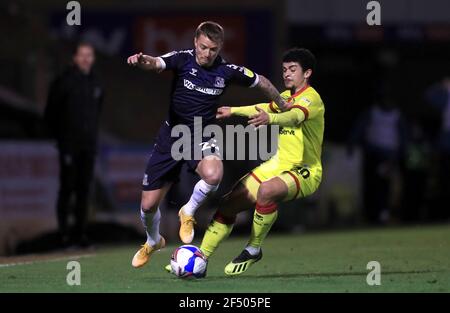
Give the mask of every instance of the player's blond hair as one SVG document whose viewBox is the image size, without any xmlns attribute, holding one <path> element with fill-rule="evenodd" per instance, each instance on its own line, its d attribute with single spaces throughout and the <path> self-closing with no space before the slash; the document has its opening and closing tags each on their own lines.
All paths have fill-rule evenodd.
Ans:
<svg viewBox="0 0 450 313">
<path fill-rule="evenodd" d="M 212 41 L 216 43 L 223 43 L 224 41 L 224 31 L 223 27 L 219 24 L 215 22 L 211 21 L 203 21 L 197 28 L 195 32 L 195 38 L 197 38 L 202 34 L 209 38 Z"/>
</svg>

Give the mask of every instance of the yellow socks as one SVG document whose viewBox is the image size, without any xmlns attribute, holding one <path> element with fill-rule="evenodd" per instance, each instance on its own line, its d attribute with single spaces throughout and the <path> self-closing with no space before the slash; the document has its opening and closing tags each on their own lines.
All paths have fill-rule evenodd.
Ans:
<svg viewBox="0 0 450 313">
<path fill-rule="evenodd" d="M 215 217 L 208 227 L 205 233 L 201 244 L 200 249 L 208 259 L 212 255 L 218 246 L 223 240 L 227 238 L 233 229 L 234 223 L 226 224 L 218 221 L 216 217 Z"/>
<path fill-rule="evenodd" d="M 257 248 L 258 252 L 263 242 L 277 218 L 278 214 L 276 203 L 266 206 L 262 206 L 257 203 L 254 214 L 251 235 L 248 242 L 248 246 Z M 208 259 L 212 255 L 222 241 L 226 239 L 230 234 L 234 225 L 234 218 L 227 218 L 218 213 L 217 212 L 212 221 L 209 225 L 204 235 L 200 248 L 200 249 Z"/>
<path fill-rule="evenodd" d="M 256 209 L 254 213 L 251 234 L 248 244 L 248 246 L 255 247 L 259 248 L 269 232 L 272 226 L 276 220 L 278 215 L 277 207 L 276 203 L 271 205 L 263 207 L 256 203 Z"/>
</svg>

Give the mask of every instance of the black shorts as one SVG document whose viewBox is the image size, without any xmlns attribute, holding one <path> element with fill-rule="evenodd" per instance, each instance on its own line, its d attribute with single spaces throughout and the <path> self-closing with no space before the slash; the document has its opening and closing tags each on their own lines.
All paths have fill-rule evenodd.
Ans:
<svg viewBox="0 0 450 313">
<path fill-rule="evenodd" d="M 182 149 L 176 152 L 172 152 L 172 146 L 178 138 L 171 137 L 171 128 L 166 120 L 160 129 L 146 168 L 142 184 L 142 190 L 146 191 L 159 189 L 163 187 L 165 183 L 173 182 L 177 182 L 179 178 L 183 163 L 187 163 L 190 170 L 194 172 L 202 158 L 208 155 L 214 155 L 220 158 L 219 148 L 215 139 L 210 137 L 203 137 L 199 145 L 192 140 L 188 148 L 188 152 Z M 184 152 L 190 156 L 185 158 L 180 155 Z M 200 158 L 194 156 L 197 149 L 197 154 Z"/>
</svg>

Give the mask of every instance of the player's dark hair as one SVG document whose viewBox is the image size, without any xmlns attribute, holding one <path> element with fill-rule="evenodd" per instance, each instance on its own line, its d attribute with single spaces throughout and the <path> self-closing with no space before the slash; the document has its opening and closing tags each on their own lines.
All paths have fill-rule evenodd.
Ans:
<svg viewBox="0 0 450 313">
<path fill-rule="evenodd" d="M 215 22 L 211 21 L 205 21 L 200 24 L 197 28 L 195 32 L 195 38 L 197 38 L 202 34 L 209 38 L 212 41 L 216 43 L 223 43 L 224 41 L 224 30 L 222 26 Z"/>
<path fill-rule="evenodd" d="M 79 48 L 84 47 L 88 47 L 92 49 L 95 53 L 95 48 L 93 44 L 87 41 L 79 41 L 73 46 L 72 51 L 72 55 L 76 55 L 79 49 Z"/>
<path fill-rule="evenodd" d="M 316 59 L 315 57 L 310 50 L 303 48 L 292 48 L 285 52 L 282 59 L 282 62 L 296 62 L 301 66 L 303 71 L 308 71 L 306 70 L 311 69 L 313 73 L 316 67 Z"/>
</svg>

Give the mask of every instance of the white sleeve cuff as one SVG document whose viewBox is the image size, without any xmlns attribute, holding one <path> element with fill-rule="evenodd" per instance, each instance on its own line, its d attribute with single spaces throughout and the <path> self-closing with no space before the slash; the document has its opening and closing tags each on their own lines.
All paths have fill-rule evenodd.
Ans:
<svg viewBox="0 0 450 313">
<path fill-rule="evenodd" d="M 166 64 L 164 60 L 160 57 L 156 57 L 157 61 L 158 59 L 161 65 L 161 67 L 160 71 L 162 71 L 166 69 Z"/>
<path fill-rule="evenodd" d="M 255 80 L 252 85 L 249 86 L 249 88 L 252 88 L 256 86 L 259 82 L 259 75 L 255 73 L 256 77 Z"/>
</svg>

